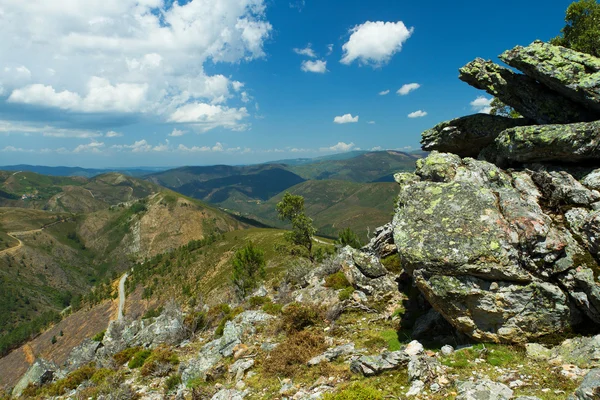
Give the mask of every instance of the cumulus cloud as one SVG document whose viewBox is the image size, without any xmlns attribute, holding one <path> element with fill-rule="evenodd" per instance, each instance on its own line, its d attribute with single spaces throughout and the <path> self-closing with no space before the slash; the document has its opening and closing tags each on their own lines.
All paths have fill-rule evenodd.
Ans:
<svg viewBox="0 0 600 400">
<path fill-rule="evenodd" d="M 359 118 L 359 116 L 358 115 L 354 117 L 350 114 L 346 114 L 342 116 L 337 116 L 335 117 L 333 122 L 339 124 L 354 123 L 358 122 Z"/>
<path fill-rule="evenodd" d="M 307 60 L 302 63 L 301 67 L 302 71 L 307 72 L 319 73 L 323 73 L 327 72 L 326 66 L 327 62 L 325 61 L 319 60 L 313 61 Z"/>
<path fill-rule="evenodd" d="M 372 148 L 371 151 L 381 151 L 384 149 L 380 146 L 376 146 Z"/>
<path fill-rule="evenodd" d="M 75 138 L 86 139 L 100 137 L 104 135 L 96 131 L 80 129 L 71 129 L 59 128 L 51 126 L 19 121 L 8 121 L 0 120 L 0 134 L 8 135 L 15 134 L 28 136 L 33 135 L 41 135 L 46 137 L 65 138 Z"/>
<path fill-rule="evenodd" d="M 11 40 L 0 41 L 0 79 L 12 103 L 40 106 L 81 113 L 149 113 L 166 119 L 177 109 L 189 103 L 225 104 L 232 96 L 230 91 L 240 91 L 242 84 L 222 75 L 209 75 L 203 66 L 208 62 L 238 63 L 264 57 L 263 43 L 269 37 L 272 27 L 265 15 L 265 0 L 192 0 L 184 2 L 169 2 L 157 0 L 91 0 L 83 2 L 70 2 L 66 13 L 64 3 L 46 1 L 41 4 L 17 1 L 2 4 L 0 35 Z"/>
<path fill-rule="evenodd" d="M 350 30 L 351 35 L 348 41 L 342 47 L 344 54 L 341 63 L 348 64 L 358 60 L 362 64 L 377 67 L 384 65 L 391 59 L 393 55 L 400 51 L 404 42 L 409 39 L 413 32 L 414 28 L 408 29 L 402 21 L 394 22 L 373 21 L 368 21 L 364 23 L 356 26 Z"/>
<path fill-rule="evenodd" d="M 239 108 L 229 108 L 224 106 L 201 103 L 191 103 L 180 107 L 171 114 L 168 119 L 169 122 L 194 124 L 200 131 L 205 132 L 220 126 L 232 130 L 237 131 L 246 129 L 245 125 L 240 124 L 240 121 L 249 115 L 245 107 Z"/>
<path fill-rule="evenodd" d="M 380 96 L 384 96 L 390 93 L 390 90 L 385 90 L 383 91 L 382 91 L 378 93 Z"/>
<path fill-rule="evenodd" d="M 333 49 L 334 45 L 332 44 L 328 44 L 327 47 L 327 53 L 326 55 L 328 56 L 332 54 L 333 53 Z"/>
<path fill-rule="evenodd" d="M 366 122 L 369 124 L 376 124 L 376 122 L 371 120 L 371 121 Z"/>
<path fill-rule="evenodd" d="M 122 134 L 114 131 L 110 131 L 105 134 L 105 137 L 110 138 L 118 137 L 122 137 L 124 135 Z"/>
<path fill-rule="evenodd" d="M 183 130 L 182 130 L 175 128 L 173 130 L 168 136 L 177 137 L 182 136 L 188 132 Z"/>
<path fill-rule="evenodd" d="M 103 142 L 99 142 L 93 141 L 93 142 L 86 144 L 77 146 L 73 151 L 73 153 L 81 153 L 85 152 L 98 153 L 102 153 L 101 149 L 105 147 Z"/>
<path fill-rule="evenodd" d="M 330 147 L 322 148 L 319 150 L 324 151 L 343 152 L 347 152 L 352 150 L 356 147 L 354 143 L 353 142 L 349 143 L 342 142 L 338 142 L 337 144 Z"/>
<path fill-rule="evenodd" d="M 402 96 L 407 95 L 411 92 L 418 89 L 421 85 L 417 83 L 412 83 L 408 84 L 404 84 L 397 92 L 397 94 Z"/>
<path fill-rule="evenodd" d="M 178 150 L 182 152 L 188 152 L 192 153 L 197 152 L 207 152 L 218 153 L 227 152 L 231 153 L 236 152 L 249 152 L 251 149 L 243 149 L 239 147 L 233 148 L 226 148 L 223 143 L 219 142 L 215 142 L 217 143 L 213 146 L 196 146 L 188 147 L 181 144 L 178 146 Z"/>
<path fill-rule="evenodd" d="M 473 110 L 479 113 L 489 114 L 491 111 L 491 105 L 492 99 L 487 98 L 484 96 L 479 96 L 469 104 L 471 105 Z"/>
<path fill-rule="evenodd" d="M 408 113 L 408 118 L 418 118 L 425 117 L 427 114 L 427 112 L 420 110 L 413 112 L 409 114 Z"/>
<path fill-rule="evenodd" d="M 307 43 L 309 44 L 304 48 L 294 48 L 293 51 L 297 54 L 305 56 L 312 58 L 316 58 L 318 56 L 317 55 L 311 47 L 311 43 Z"/>
</svg>

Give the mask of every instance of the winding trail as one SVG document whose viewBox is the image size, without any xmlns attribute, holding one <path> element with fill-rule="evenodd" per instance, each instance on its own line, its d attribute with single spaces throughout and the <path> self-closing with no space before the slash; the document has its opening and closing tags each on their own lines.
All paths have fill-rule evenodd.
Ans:
<svg viewBox="0 0 600 400">
<path fill-rule="evenodd" d="M 312 239 L 316 242 L 321 244 L 330 245 L 333 243 L 322 241 L 324 240 L 318 239 L 319 238 L 313 236 Z"/>
<path fill-rule="evenodd" d="M 119 289 L 118 287 L 119 295 L 118 317 L 118 321 L 123 319 L 123 313 L 125 302 L 125 282 L 129 274 L 125 273 L 121 278 L 119 282 Z"/>
<path fill-rule="evenodd" d="M 18 241 L 18 245 L 2 250 L 0 250 L 0 255 L 7 254 L 11 254 L 15 252 L 23 246 L 23 242 L 16 236 L 21 236 L 35 233 L 42 232 L 44 229 L 57 224 L 63 222 L 61 219 L 61 221 L 57 221 L 42 227 L 43 228 L 28 231 L 8 232 L 7 231 L 7 235 L 14 239 Z"/>
</svg>

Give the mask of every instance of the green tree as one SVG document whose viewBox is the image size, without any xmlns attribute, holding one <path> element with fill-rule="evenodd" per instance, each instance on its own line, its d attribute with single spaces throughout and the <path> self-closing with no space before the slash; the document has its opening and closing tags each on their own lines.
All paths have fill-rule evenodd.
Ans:
<svg viewBox="0 0 600 400">
<path fill-rule="evenodd" d="M 292 231 L 286 234 L 286 239 L 292 243 L 306 248 L 310 259 L 313 260 L 312 247 L 312 238 L 316 232 L 312 219 L 305 215 L 304 210 L 304 197 L 290 194 L 286 192 L 281 202 L 276 205 L 278 215 L 281 220 L 290 222 L 292 226 Z"/>
<path fill-rule="evenodd" d="M 232 278 L 237 294 L 240 298 L 244 298 L 252 290 L 256 287 L 260 279 L 264 279 L 265 275 L 265 263 L 264 252 L 255 246 L 252 242 L 248 242 L 243 248 L 237 250 L 232 260 L 233 268 L 233 273 Z"/>
<path fill-rule="evenodd" d="M 563 46 L 577 51 L 587 53 L 600 58 L 600 3 L 596 0 L 579 0 L 571 4 L 567 9 L 565 19 L 566 25 L 561 31 L 562 34 L 551 40 L 552 44 Z"/>
<path fill-rule="evenodd" d="M 515 110 L 511 107 L 502 102 L 500 99 L 494 97 L 491 102 L 491 109 L 490 114 L 495 115 L 502 116 L 510 118 L 521 118 L 521 115 Z"/>
<path fill-rule="evenodd" d="M 338 233 L 338 238 L 337 243 L 343 246 L 350 246 L 356 249 L 362 247 L 360 240 L 357 234 L 348 227 Z"/>
</svg>

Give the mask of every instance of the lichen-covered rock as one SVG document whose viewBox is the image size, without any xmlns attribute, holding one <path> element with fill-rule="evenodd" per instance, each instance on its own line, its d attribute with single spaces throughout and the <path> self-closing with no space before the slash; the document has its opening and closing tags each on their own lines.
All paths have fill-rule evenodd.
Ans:
<svg viewBox="0 0 600 400">
<path fill-rule="evenodd" d="M 339 264 L 348 281 L 356 288 L 370 295 L 383 294 L 396 290 L 397 286 L 377 257 L 352 248 L 346 245 L 338 254 L 334 262 Z"/>
<path fill-rule="evenodd" d="M 600 190 L 600 169 L 596 169 L 588 174 L 583 178 L 581 182 L 587 187 L 590 189 L 595 190 Z"/>
<path fill-rule="evenodd" d="M 528 76 L 516 73 L 492 62 L 477 58 L 460 69 L 459 79 L 478 89 L 484 90 L 493 96 L 498 98 L 504 103 L 511 106 L 524 117 L 532 120 L 539 124 L 562 124 L 594 120 L 599 118 L 594 114 L 581 105 L 562 96 Z"/>
<path fill-rule="evenodd" d="M 575 322 L 572 304 L 594 321 L 598 315 L 598 286 L 589 276 L 590 268 L 596 264 L 568 230 L 554 221 L 540 206 L 543 195 L 531 177 L 532 172 L 505 172 L 492 164 L 467 158 L 462 160 L 456 155 L 433 152 L 430 156 L 418 162 L 416 174 L 421 178 L 401 188 L 398 206 L 394 220 L 394 240 L 404 269 L 413 276 L 416 285 L 436 311 L 461 332 L 477 340 L 500 342 L 524 342 L 537 337 L 566 330 Z M 559 174 L 561 181 L 576 182 L 572 177 Z"/>
<path fill-rule="evenodd" d="M 26 388 L 30 385 L 40 386 L 53 380 L 55 372 L 58 371 L 58 367 L 54 363 L 41 359 L 36 359 L 35 361 L 14 387 L 12 393 L 13 397 L 19 397 Z"/>
<path fill-rule="evenodd" d="M 246 397 L 247 393 L 233 389 L 222 389 L 214 395 L 211 399 L 212 400 L 242 400 Z"/>
<path fill-rule="evenodd" d="M 542 83 L 563 96 L 581 104 L 596 112 L 596 119 L 600 118 L 600 59 L 588 54 L 578 52 L 573 50 L 539 41 L 537 41 L 526 47 L 518 46 L 501 54 L 500 59 L 509 65 L 518 69 L 537 81 Z"/>
<path fill-rule="evenodd" d="M 376 229 L 373 237 L 368 244 L 361 249 L 363 251 L 367 253 L 374 254 L 380 258 L 384 258 L 397 253 L 397 249 L 393 242 L 393 230 L 392 225 L 393 224 L 389 223 Z"/>
<path fill-rule="evenodd" d="M 95 341 L 88 339 L 86 339 L 79 345 L 72 350 L 66 362 L 65 361 L 65 366 L 68 371 L 72 371 L 80 367 L 93 361 L 96 356 L 96 352 L 104 345 L 100 342 Z"/>
<path fill-rule="evenodd" d="M 569 397 L 569 400 L 595 400 L 600 399 L 600 369 L 593 369 L 585 376 L 583 381 L 576 391 L 574 395 Z"/>
<path fill-rule="evenodd" d="M 589 368 L 600 367 L 600 335 L 590 337 L 579 337 L 565 340 L 559 345 L 552 348 L 549 348 L 540 344 L 532 343 L 526 345 L 527 356 L 537 360 L 544 360 L 551 361 L 555 364 L 572 364 L 582 368 Z"/>
<path fill-rule="evenodd" d="M 382 354 L 374 356 L 360 356 L 351 362 L 350 369 L 352 372 L 366 376 L 374 376 L 386 371 L 392 370 L 408 364 L 410 356 L 400 349 L 399 351 L 389 352 L 383 352 Z"/>
<path fill-rule="evenodd" d="M 513 396 L 513 392 L 510 388 L 503 384 L 495 382 L 486 379 L 474 382 L 468 381 L 459 382 L 457 386 L 459 394 L 456 400 L 510 400 Z"/>
<path fill-rule="evenodd" d="M 556 206 L 565 204 L 579 206 L 589 206 L 600 199 L 600 193 L 595 190 L 591 190 L 587 188 L 565 171 L 554 171 L 550 172 L 542 171 L 532 173 L 532 178 L 541 191 L 543 196 L 550 206 Z"/>
<path fill-rule="evenodd" d="M 183 321 L 183 315 L 181 311 L 177 309 L 166 309 L 162 314 L 157 317 L 148 325 L 142 327 L 135 335 L 131 342 L 135 346 L 155 347 L 160 344 L 166 344 L 175 345 L 180 343 L 186 336 L 186 330 Z"/>
<path fill-rule="evenodd" d="M 505 166 L 511 164 L 516 164 L 542 162 L 557 162 L 567 164 L 571 164 L 579 162 L 591 162 L 600 160 L 600 121 L 569 124 L 565 125 L 539 125 L 510 128 L 501 133 L 490 146 L 486 147 L 480 154 L 480 158 L 500 166 Z"/>
<path fill-rule="evenodd" d="M 319 364 L 323 362 L 329 362 L 334 360 L 342 356 L 352 354 L 355 350 L 353 342 L 346 344 L 334 347 L 327 350 L 323 353 L 310 359 L 307 364 L 310 366 L 314 366 Z"/>
<path fill-rule="evenodd" d="M 421 145 L 423 150 L 428 151 L 436 150 L 440 152 L 452 153 L 464 157 L 477 157 L 480 151 L 492 143 L 501 132 L 509 128 L 532 124 L 529 120 L 521 118 L 509 118 L 485 114 L 475 114 L 443 122 L 428 130 L 422 133 Z"/>
</svg>

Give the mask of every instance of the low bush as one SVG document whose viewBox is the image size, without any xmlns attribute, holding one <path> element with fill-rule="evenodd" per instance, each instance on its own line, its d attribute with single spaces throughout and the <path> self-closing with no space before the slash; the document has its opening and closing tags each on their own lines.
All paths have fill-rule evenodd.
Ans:
<svg viewBox="0 0 600 400">
<path fill-rule="evenodd" d="M 208 324 L 208 320 L 207 313 L 203 311 L 195 311 L 190 313 L 186 316 L 184 320 L 184 324 L 191 333 L 195 333 L 206 328 Z"/>
<path fill-rule="evenodd" d="M 309 304 L 292 303 L 284 309 L 281 321 L 281 326 L 286 332 L 291 333 L 301 331 L 307 327 L 315 325 L 323 320 L 323 310 L 319 307 L 315 305 Z"/>
<path fill-rule="evenodd" d="M 276 303 L 270 302 L 268 302 L 263 305 L 262 310 L 264 312 L 273 315 L 277 315 L 281 314 L 283 306 L 283 305 Z"/>
<path fill-rule="evenodd" d="M 156 317 L 160 316 L 163 310 L 163 307 L 157 307 L 159 308 L 154 308 L 148 309 L 142 317 L 142 319 L 156 318 Z"/>
<path fill-rule="evenodd" d="M 253 296 L 255 297 L 251 297 L 248 301 L 250 305 L 250 306 L 255 307 L 261 306 L 265 304 L 266 303 L 272 301 L 266 296 Z"/>
<path fill-rule="evenodd" d="M 104 331 L 97 333 L 92 339 L 93 341 L 98 342 L 102 342 L 104 338 L 105 332 L 106 331 Z"/>
<path fill-rule="evenodd" d="M 179 364 L 179 359 L 177 355 L 167 347 L 162 346 L 153 350 L 149 357 L 146 358 L 142 366 L 141 371 L 141 376 L 149 376 L 162 377 L 167 375 L 172 371 L 173 367 Z"/>
<path fill-rule="evenodd" d="M 349 300 L 354 292 L 354 288 L 352 287 L 348 287 L 343 289 L 338 293 L 338 298 L 340 301 Z"/>
<path fill-rule="evenodd" d="M 357 382 L 349 387 L 339 392 L 335 393 L 329 393 L 325 394 L 322 398 L 324 400 L 381 400 L 385 397 L 376 389 L 370 386 L 363 385 Z"/>
<path fill-rule="evenodd" d="M 96 370 L 90 379 L 95 385 L 98 385 L 105 381 L 108 377 L 114 375 L 115 371 L 106 368 L 103 368 Z"/>
<path fill-rule="evenodd" d="M 339 271 L 330 275 L 325 278 L 325 287 L 331 288 L 337 290 L 344 289 L 351 286 L 350 282 L 347 280 L 346 275 L 341 271 Z"/>
<path fill-rule="evenodd" d="M 299 367 L 305 365 L 308 360 L 324 351 L 327 347 L 323 336 L 307 331 L 301 331 L 290 335 L 278 346 L 272 351 L 264 366 L 265 372 L 280 376 L 292 377 L 299 371 Z"/>
<path fill-rule="evenodd" d="M 167 379 L 164 384 L 165 392 L 168 393 L 175 389 L 178 386 L 182 383 L 182 380 L 180 375 L 172 375 L 167 378 Z"/>
<path fill-rule="evenodd" d="M 96 371 L 96 367 L 92 364 L 88 364 L 74 371 L 69 374 L 64 378 L 59 380 L 48 387 L 47 391 L 48 395 L 53 396 L 59 396 L 68 391 L 72 390 L 76 388 L 82 383 L 92 378 Z"/>
<path fill-rule="evenodd" d="M 118 365 L 120 366 L 130 361 L 133 356 L 142 349 L 139 347 L 131 347 L 133 348 L 128 348 L 121 351 L 113 355 L 113 358 L 117 364 Z"/>
<path fill-rule="evenodd" d="M 137 352 L 136 352 L 131 359 L 128 364 L 129 369 L 134 369 L 142 367 L 145 362 L 150 356 L 153 352 L 149 350 L 141 350 Z"/>
</svg>

